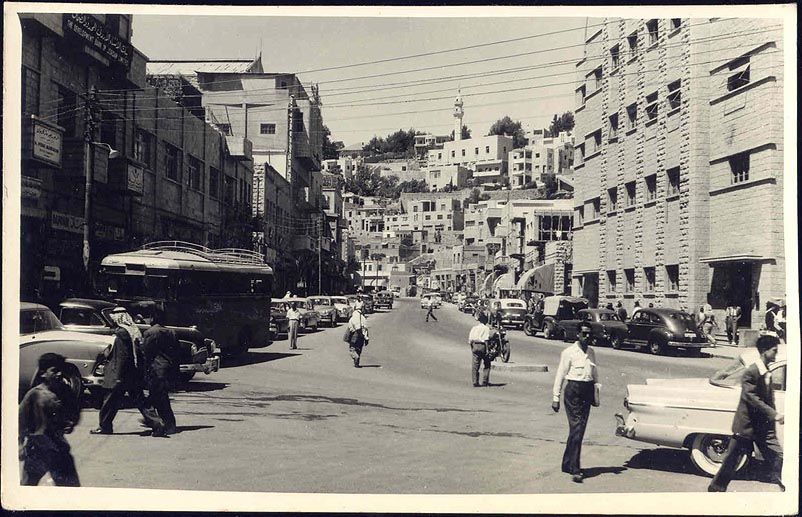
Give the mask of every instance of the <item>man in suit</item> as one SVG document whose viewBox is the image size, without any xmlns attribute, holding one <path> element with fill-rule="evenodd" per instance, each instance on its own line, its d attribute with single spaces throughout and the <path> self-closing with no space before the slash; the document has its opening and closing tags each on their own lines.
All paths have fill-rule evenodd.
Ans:
<svg viewBox="0 0 802 517">
<path fill-rule="evenodd" d="M 164 428 L 153 430 L 153 436 L 165 436 L 177 432 L 175 416 L 171 407 L 169 396 L 170 387 L 178 372 L 178 359 L 180 352 L 177 338 L 174 332 L 161 325 L 162 315 L 161 311 L 157 309 L 153 311 L 152 326 L 144 332 L 142 349 L 144 357 L 146 381 L 149 395 L 148 400 L 164 423 Z"/>
<path fill-rule="evenodd" d="M 781 477 L 783 453 L 776 434 L 776 423 L 784 424 L 784 415 L 776 411 L 770 373 L 766 366 L 774 361 L 778 352 L 779 339 L 771 334 L 758 337 L 756 347 L 760 355 L 757 361 L 750 365 L 744 373 L 742 380 L 742 392 L 732 425 L 733 435 L 730 441 L 720 468 L 708 487 L 708 492 L 725 492 L 743 455 L 752 455 L 753 444 L 757 446 L 771 471 L 771 481 L 779 486 L 781 490 L 785 490 Z"/>
<path fill-rule="evenodd" d="M 142 415 L 145 424 L 156 431 L 163 427 L 163 421 L 157 415 L 154 409 L 148 406 L 143 391 L 143 376 L 142 359 L 137 354 L 136 343 L 140 342 L 142 338 L 141 334 L 128 313 L 124 308 L 119 307 L 112 310 L 109 315 L 111 320 L 117 325 L 114 343 L 104 351 L 107 361 L 104 371 L 103 387 L 107 389 L 99 414 L 99 427 L 91 430 L 90 434 L 113 434 L 113 421 L 122 404 L 123 398 L 127 393 Z"/>
</svg>

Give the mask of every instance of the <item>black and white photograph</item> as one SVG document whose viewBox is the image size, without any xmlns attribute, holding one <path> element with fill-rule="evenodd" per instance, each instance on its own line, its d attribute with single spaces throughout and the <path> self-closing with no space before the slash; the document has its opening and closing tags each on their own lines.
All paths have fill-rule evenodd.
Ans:
<svg viewBox="0 0 802 517">
<path fill-rule="evenodd" d="M 123 510 L 612 514 L 797 514 L 799 493 L 800 330 L 797 216 L 797 33 L 795 4 L 618 7 L 204 6 L 4 3 L 3 68 L 2 507 L 11 510 Z"/>
</svg>

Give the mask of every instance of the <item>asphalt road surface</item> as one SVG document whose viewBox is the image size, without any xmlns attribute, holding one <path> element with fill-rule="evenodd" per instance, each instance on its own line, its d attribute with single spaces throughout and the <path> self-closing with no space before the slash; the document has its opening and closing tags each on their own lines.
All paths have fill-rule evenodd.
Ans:
<svg viewBox="0 0 802 517">
<path fill-rule="evenodd" d="M 138 411 L 126 408 L 117 415 L 114 436 L 92 436 L 88 431 L 97 425 L 97 410 L 85 409 L 79 426 L 69 437 L 83 486 L 275 492 L 414 494 L 637 492 L 704 492 L 710 479 L 696 473 L 686 451 L 664 448 L 616 437 L 614 413 L 621 411 L 625 386 L 652 377 L 705 377 L 728 362 L 716 357 L 656 357 L 638 352 L 597 348 L 602 390 L 602 407 L 592 409 L 582 452 L 582 466 L 588 477 L 578 485 L 559 469 L 568 427 L 564 412 L 555 415 L 550 408 L 552 383 L 559 356 L 568 343 L 528 337 L 519 331 L 510 331 L 513 362 L 547 364 L 550 372 L 492 371 L 490 388 L 472 388 L 470 378 L 470 354 L 466 339 L 474 320 L 450 304 L 435 312 L 439 321 L 426 323 L 417 299 L 400 299 L 393 310 L 370 315 L 371 343 L 365 350 L 362 369 L 355 369 L 342 340 L 343 326 L 302 335 L 298 350 L 290 352 L 286 339 L 250 351 L 237 360 L 229 360 L 218 373 L 198 377 L 172 397 L 180 432 L 168 438 L 150 438 L 140 424 Z M 773 486 L 754 480 L 754 467 L 730 484 L 733 491 L 775 491 Z"/>
</svg>

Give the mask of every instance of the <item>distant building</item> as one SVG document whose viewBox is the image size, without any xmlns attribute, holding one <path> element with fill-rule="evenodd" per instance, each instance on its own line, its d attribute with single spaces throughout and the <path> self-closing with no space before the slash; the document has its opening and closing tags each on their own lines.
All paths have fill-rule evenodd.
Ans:
<svg viewBox="0 0 802 517">
<path fill-rule="evenodd" d="M 492 135 L 481 137 L 444 143 L 442 149 L 435 149 L 428 151 L 428 168 L 434 168 L 449 165 L 460 165 L 473 171 L 473 177 L 475 181 L 491 183 L 506 183 L 508 178 L 507 169 L 509 153 L 513 148 L 513 138 L 500 135 Z"/>
<path fill-rule="evenodd" d="M 466 187 L 470 178 L 472 177 L 473 172 L 467 168 L 460 165 L 452 165 L 436 166 L 428 167 L 424 171 L 427 185 L 431 191 L 436 191 L 447 187 L 455 189 L 460 189 Z"/>
</svg>

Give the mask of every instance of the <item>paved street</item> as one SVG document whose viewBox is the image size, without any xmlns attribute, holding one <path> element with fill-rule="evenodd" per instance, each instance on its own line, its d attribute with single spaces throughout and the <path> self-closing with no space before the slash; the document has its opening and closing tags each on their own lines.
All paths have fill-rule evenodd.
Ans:
<svg viewBox="0 0 802 517">
<path fill-rule="evenodd" d="M 70 437 L 83 486 L 249 491 L 349 493 L 523 493 L 705 491 L 708 479 L 695 473 L 684 451 L 658 448 L 614 436 L 614 413 L 620 411 L 625 385 L 652 377 L 706 376 L 727 362 L 724 358 L 653 357 L 643 353 L 597 349 L 603 388 L 602 407 L 592 411 L 583 452 L 583 467 L 589 475 L 581 486 L 559 471 L 567 426 L 565 414 L 554 415 L 549 407 L 553 372 L 565 343 L 529 338 L 519 331 L 511 331 L 512 362 L 548 364 L 550 373 L 494 371 L 491 377 L 494 387 L 475 389 L 469 385 L 470 355 L 464 341 L 474 320 L 449 304 L 437 312 L 440 321 L 425 323 L 417 300 L 401 299 L 392 311 L 369 316 L 372 340 L 363 357 L 364 369 L 353 368 L 342 338 L 343 326 L 303 335 L 298 353 L 289 353 L 285 339 L 252 351 L 212 376 L 197 378 L 173 399 L 181 433 L 166 439 L 146 437 L 135 410 L 123 410 L 116 419 L 114 436 L 90 436 L 88 430 L 97 424 L 97 410 L 87 409 L 77 430 Z M 771 491 L 774 487 L 754 481 L 735 480 L 731 490 Z"/>
</svg>

